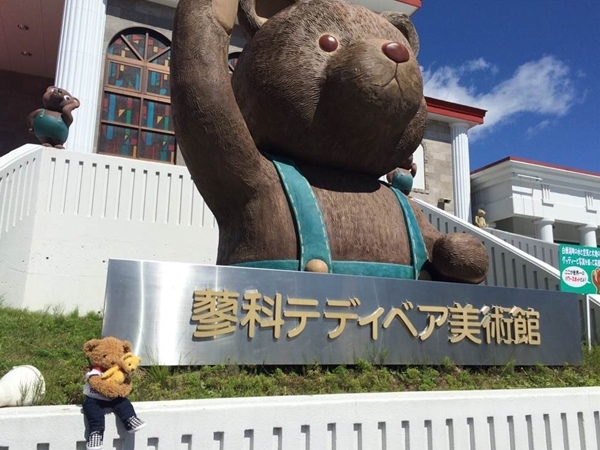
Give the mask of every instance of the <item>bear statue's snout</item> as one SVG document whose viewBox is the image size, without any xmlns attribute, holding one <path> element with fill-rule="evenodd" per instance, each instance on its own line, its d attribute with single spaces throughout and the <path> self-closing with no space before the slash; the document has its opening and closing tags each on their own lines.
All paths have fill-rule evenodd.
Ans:
<svg viewBox="0 0 600 450">
<path fill-rule="evenodd" d="M 397 63 L 404 63 L 410 59 L 410 54 L 406 46 L 401 43 L 397 42 L 386 42 L 382 47 L 382 51 L 388 58 Z"/>
</svg>

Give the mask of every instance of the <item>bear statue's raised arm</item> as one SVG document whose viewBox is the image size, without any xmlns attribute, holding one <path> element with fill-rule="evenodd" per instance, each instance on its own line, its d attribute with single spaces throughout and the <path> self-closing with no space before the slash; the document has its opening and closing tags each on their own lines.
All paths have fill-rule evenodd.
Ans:
<svg viewBox="0 0 600 450">
<path fill-rule="evenodd" d="M 180 0 L 177 9 L 173 34 L 171 82 L 174 123 L 178 141 L 186 163 L 195 182 L 207 203 L 220 221 L 224 216 L 232 214 L 255 193 L 254 187 L 263 181 L 259 174 L 265 170 L 261 166 L 268 163 L 259 154 L 237 105 L 231 86 L 227 63 L 228 46 L 237 11 L 237 0 Z M 221 207 L 214 207 L 218 201 Z"/>
</svg>

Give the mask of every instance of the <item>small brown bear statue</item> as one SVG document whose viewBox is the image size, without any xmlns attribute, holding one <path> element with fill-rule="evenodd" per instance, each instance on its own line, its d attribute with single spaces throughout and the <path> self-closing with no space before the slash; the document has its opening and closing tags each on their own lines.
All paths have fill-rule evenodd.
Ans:
<svg viewBox="0 0 600 450">
<path fill-rule="evenodd" d="M 463 233 L 441 235 L 426 219 L 418 207 L 398 189 L 378 180 L 410 159 L 423 138 L 427 119 L 422 77 L 416 58 L 419 47 L 418 36 L 408 16 L 398 13 L 378 14 L 366 8 L 339 0 L 302 0 L 285 5 L 285 0 L 257 5 L 250 0 L 202 0 L 179 0 L 173 33 L 171 83 L 175 129 L 182 152 L 196 186 L 218 221 L 220 236 L 216 263 L 224 265 L 472 283 L 479 283 L 486 277 L 489 257 L 479 238 Z M 236 16 L 248 39 L 231 76 L 225 58 Z"/>
<path fill-rule="evenodd" d="M 106 337 L 102 339 L 93 339 L 85 343 L 83 349 L 90 365 L 89 369 L 86 374 L 86 381 L 84 388 L 85 399 L 83 405 L 84 416 L 87 420 L 89 433 L 86 446 L 86 450 L 97 450 L 102 449 L 105 426 L 105 414 L 107 409 L 112 409 L 122 422 L 129 433 L 134 433 L 145 427 L 146 423 L 137 417 L 134 407 L 126 397 L 130 394 L 132 389 L 131 374 L 136 367 L 139 359 L 131 353 L 132 347 L 130 343 L 113 337 Z M 116 370 L 124 377 L 103 377 L 104 374 Z"/>
<path fill-rule="evenodd" d="M 412 189 L 414 179 L 417 173 L 417 164 L 413 160 L 412 154 L 409 159 L 399 167 L 389 172 L 386 176 L 386 178 L 389 184 L 398 189 L 408 197 Z"/>
<path fill-rule="evenodd" d="M 43 146 L 53 147 L 63 149 L 69 133 L 69 128 L 73 121 L 72 111 L 80 106 L 79 100 L 71 95 L 68 91 L 54 86 L 49 86 L 44 94 L 42 101 L 45 108 L 35 110 L 28 115 L 27 122 L 29 132 L 34 134 Z"/>
</svg>

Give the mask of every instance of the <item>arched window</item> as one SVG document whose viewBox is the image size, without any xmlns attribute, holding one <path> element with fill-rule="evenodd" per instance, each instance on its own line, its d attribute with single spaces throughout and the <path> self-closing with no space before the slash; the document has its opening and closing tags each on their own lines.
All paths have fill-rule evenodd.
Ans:
<svg viewBox="0 0 600 450">
<path fill-rule="evenodd" d="M 175 163 L 176 146 L 170 101 L 169 68 L 171 51 L 169 40 L 148 29 L 128 29 L 116 36 L 111 42 L 107 51 L 106 71 L 101 112 L 101 126 L 98 152 L 144 159 Z"/>
<path fill-rule="evenodd" d="M 240 58 L 241 52 L 237 51 L 233 52 L 228 55 L 228 65 L 230 73 L 231 75 L 235 69 L 239 56 Z"/>
</svg>

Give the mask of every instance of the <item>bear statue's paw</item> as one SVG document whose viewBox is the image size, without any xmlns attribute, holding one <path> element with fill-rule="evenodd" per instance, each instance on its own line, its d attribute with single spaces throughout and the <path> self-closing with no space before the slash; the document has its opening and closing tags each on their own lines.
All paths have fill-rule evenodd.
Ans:
<svg viewBox="0 0 600 450">
<path fill-rule="evenodd" d="M 479 239 L 469 234 L 461 233 L 442 235 L 435 243 L 432 252 L 432 263 L 435 273 L 435 277 L 441 281 L 459 282 L 473 284 L 477 284 L 483 281 L 487 275 L 489 264 L 489 258 L 486 249 Z"/>
</svg>

